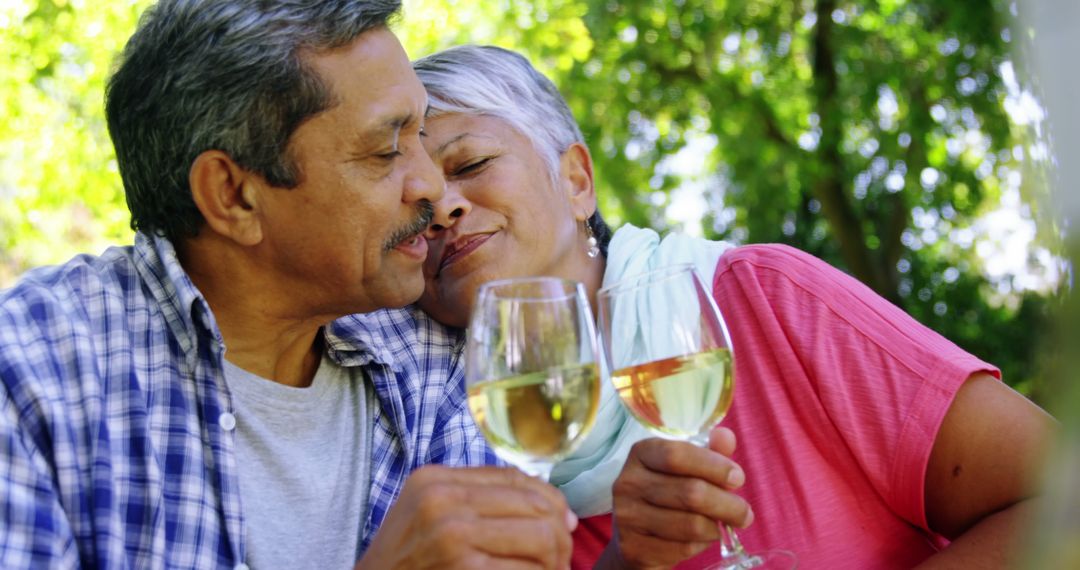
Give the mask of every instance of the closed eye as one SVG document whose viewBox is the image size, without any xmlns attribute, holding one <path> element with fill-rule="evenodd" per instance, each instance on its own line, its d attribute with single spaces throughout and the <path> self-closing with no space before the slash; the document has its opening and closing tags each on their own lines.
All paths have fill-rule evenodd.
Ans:
<svg viewBox="0 0 1080 570">
<path fill-rule="evenodd" d="M 484 157 L 477 160 L 467 163 L 451 172 L 451 175 L 458 176 L 466 175 L 477 172 L 489 164 L 493 157 Z"/>
<path fill-rule="evenodd" d="M 374 155 L 375 157 L 385 161 L 392 161 L 396 158 L 403 155 L 403 153 L 396 149 L 389 152 Z"/>
</svg>

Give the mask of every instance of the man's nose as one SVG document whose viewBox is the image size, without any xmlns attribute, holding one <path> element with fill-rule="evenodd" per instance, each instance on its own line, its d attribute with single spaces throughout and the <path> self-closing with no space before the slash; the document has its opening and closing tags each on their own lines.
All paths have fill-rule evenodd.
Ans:
<svg viewBox="0 0 1080 570">
<path fill-rule="evenodd" d="M 433 161 L 424 149 L 417 144 L 418 150 L 411 152 L 413 160 L 413 168 L 405 182 L 405 192 L 404 201 L 411 202 L 425 200 L 434 203 L 442 199 L 446 186 L 446 182 L 439 167 Z"/>
</svg>

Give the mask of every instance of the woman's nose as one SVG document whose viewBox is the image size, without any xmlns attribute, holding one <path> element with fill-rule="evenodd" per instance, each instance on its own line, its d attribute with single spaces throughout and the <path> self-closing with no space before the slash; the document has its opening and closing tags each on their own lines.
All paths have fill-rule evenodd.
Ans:
<svg viewBox="0 0 1080 570">
<path fill-rule="evenodd" d="M 456 189 L 449 185 L 440 199 L 434 203 L 434 214 L 432 222 L 426 234 L 429 239 L 435 238 L 445 230 L 451 227 L 471 210 L 471 203 Z"/>
</svg>

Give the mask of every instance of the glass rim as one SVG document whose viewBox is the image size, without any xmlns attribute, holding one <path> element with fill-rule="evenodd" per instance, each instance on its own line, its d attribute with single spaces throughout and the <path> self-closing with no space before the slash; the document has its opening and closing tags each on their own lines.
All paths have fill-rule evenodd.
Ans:
<svg viewBox="0 0 1080 570">
<path fill-rule="evenodd" d="M 607 297 L 614 293 L 622 293 L 669 280 L 685 272 L 696 277 L 703 287 L 707 287 L 693 263 L 687 262 L 685 263 L 672 264 L 660 267 L 622 279 L 615 283 L 603 287 L 597 292 L 598 297 Z"/>
<path fill-rule="evenodd" d="M 584 293 L 584 284 L 579 281 L 555 276 L 531 276 L 529 277 L 513 277 L 494 280 L 482 284 L 477 291 L 476 297 L 478 301 L 487 295 L 496 295 L 498 299 L 502 300 L 528 302 L 541 302 L 558 301 L 576 297 Z M 556 283 L 562 286 L 562 295 L 535 295 L 523 294 L 501 295 L 494 292 L 499 288 L 514 285 L 531 285 L 545 283 Z"/>
</svg>

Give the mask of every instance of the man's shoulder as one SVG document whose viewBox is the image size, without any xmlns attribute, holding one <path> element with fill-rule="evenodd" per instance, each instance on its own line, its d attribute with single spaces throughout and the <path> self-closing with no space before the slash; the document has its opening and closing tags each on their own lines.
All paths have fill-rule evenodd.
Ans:
<svg viewBox="0 0 1080 570">
<path fill-rule="evenodd" d="M 112 248 L 100 256 L 80 255 L 61 265 L 34 268 L 21 276 L 14 286 L 0 293 L 0 386 L 19 410 L 36 410 L 44 417 L 66 418 L 64 395 L 74 390 L 83 394 L 83 388 L 93 390 L 94 374 L 89 374 L 104 353 L 100 339 L 109 333 L 103 323 L 109 320 L 118 296 L 134 275 L 129 253 L 123 248 Z M 91 384 L 71 383 L 76 378 Z"/>
<path fill-rule="evenodd" d="M 14 286 L 0 293 L 0 351 L 7 354 L 5 360 L 13 358 L 15 353 L 27 355 L 49 349 L 45 345 L 77 345 L 72 342 L 73 337 L 93 333 L 96 325 L 109 321 L 130 304 L 127 300 L 134 294 L 141 295 L 141 286 L 132 260 L 130 248 L 111 248 L 100 256 L 80 255 L 63 264 L 32 269 L 19 278 Z"/>
<path fill-rule="evenodd" d="M 16 299 L 29 297 L 56 298 L 63 299 L 73 295 L 92 295 L 115 288 L 122 288 L 136 277 L 133 248 L 129 246 L 111 247 L 100 255 L 79 254 L 62 264 L 36 267 L 25 272 L 10 288 L 0 291 L 0 304 L 6 305 Z"/>
<path fill-rule="evenodd" d="M 432 355 L 454 352 L 462 337 L 458 329 L 440 324 L 414 305 L 401 308 L 383 309 L 371 312 L 349 315 L 338 319 L 331 324 L 328 331 L 328 338 L 333 348 L 373 353 L 377 358 L 398 361 L 402 359 L 424 358 Z"/>
</svg>

